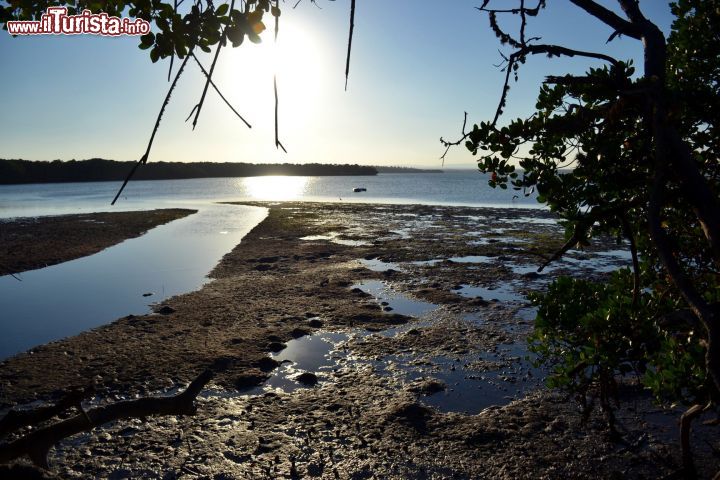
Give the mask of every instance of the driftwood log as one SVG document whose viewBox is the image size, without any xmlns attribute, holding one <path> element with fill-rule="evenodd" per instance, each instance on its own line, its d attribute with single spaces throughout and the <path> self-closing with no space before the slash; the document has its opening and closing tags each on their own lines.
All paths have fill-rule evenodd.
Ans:
<svg viewBox="0 0 720 480">
<path fill-rule="evenodd" d="M 68 437 L 94 428 L 113 421 L 130 418 L 140 418 L 156 415 L 193 415 L 196 411 L 195 399 L 204 387 L 213 377 L 213 370 L 206 370 L 201 374 L 188 386 L 186 390 L 176 395 L 167 397 L 148 397 L 132 400 L 122 401 L 84 411 L 70 418 L 34 431 L 14 441 L 0 445 L 0 463 L 7 463 L 26 456 L 37 466 L 47 469 L 48 465 L 47 458 L 49 451 L 55 444 Z"/>
<path fill-rule="evenodd" d="M 36 425 L 52 418 L 73 407 L 79 406 L 83 400 L 89 396 L 95 389 L 88 388 L 81 390 L 73 390 L 68 393 L 55 404 L 28 410 L 10 410 L 0 421 L 0 438 L 25 426 Z"/>
</svg>

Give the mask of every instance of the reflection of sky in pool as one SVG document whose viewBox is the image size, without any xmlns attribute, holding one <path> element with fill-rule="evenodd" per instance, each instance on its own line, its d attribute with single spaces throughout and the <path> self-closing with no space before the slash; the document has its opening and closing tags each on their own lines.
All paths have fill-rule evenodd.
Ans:
<svg viewBox="0 0 720 480">
<path fill-rule="evenodd" d="M 203 204 L 198 213 L 156 228 L 141 237 L 130 239 L 94 255 L 18 275 L 23 281 L 18 281 L 10 276 L 0 277 L 0 310 L 3 314 L 0 329 L 0 359 L 37 345 L 68 336 L 105 324 L 125 315 L 149 313 L 149 302 L 158 302 L 171 296 L 195 290 L 208 281 L 206 276 L 223 256 L 235 247 L 246 234 L 265 217 L 267 210 L 253 207 Z M 153 293 L 152 297 L 142 297 L 146 293 Z"/>
</svg>

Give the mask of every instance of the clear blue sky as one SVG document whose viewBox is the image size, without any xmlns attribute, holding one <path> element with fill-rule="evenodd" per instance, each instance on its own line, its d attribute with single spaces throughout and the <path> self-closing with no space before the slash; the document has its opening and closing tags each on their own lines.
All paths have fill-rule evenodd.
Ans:
<svg viewBox="0 0 720 480">
<path fill-rule="evenodd" d="M 195 65 L 189 64 L 163 120 L 150 160 L 179 161 L 307 162 L 409 165 L 438 167 L 442 149 L 438 137 L 454 138 L 459 134 L 464 110 L 475 123 L 493 116 L 504 74 L 498 69 L 500 44 L 489 29 L 486 16 L 473 8 L 480 1 L 358 0 L 349 89 L 344 91 L 344 66 L 350 0 L 318 0 L 319 10 L 305 0 L 293 11 L 294 0 L 285 2 L 276 54 L 268 31 L 261 47 L 247 43 L 236 49 L 223 49 L 214 81 L 254 127 L 249 131 L 210 90 L 197 130 L 184 120 L 201 95 L 203 76 Z M 122 160 L 136 160 L 143 152 L 167 87 L 167 60 L 152 64 L 147 53 L 137 48 L 138 38 L 70 37 L 52 36 L 11 38 L 4 30 L 0 34 L 0 62 L 3 72 L 0 121 L 0 157 L 42 160 L 101 157 Z M 546 11 L 530 25 L 530 34 L 542 36 L 544 42 L 608 53 L 622 59 L 633 58 L 638 66 L 643 55 L 639 42 L 628 38 L 604 44 L 612 31 L 565 0 L 549 0 Z M 532 59 L 522 69 L 520 82 L 512 87 L 507 119 L 531 113 L 543 75 L 583 71 L 593 63 L 585 59 L 545 59 Z M 289 154 L 276 151 L 273 141 L 272 73 L 278 68 L 281 103 L 281 138 Z M 672 19 L 666 0 L 641 0 L 641 7 L 667 34 Z M 471 155 L 463 148 L 457 148 L 448 157 L 449 165 L 475 166 Z M 614 0 L 599 2 L 617 10 Z M 496 0 L 496 4 L 516 4 L 507 0 Z"/>
</svg>

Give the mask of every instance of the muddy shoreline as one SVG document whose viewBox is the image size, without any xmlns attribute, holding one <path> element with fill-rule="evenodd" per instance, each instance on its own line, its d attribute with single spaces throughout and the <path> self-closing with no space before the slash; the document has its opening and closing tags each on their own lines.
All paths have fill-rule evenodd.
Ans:
<svg viewBox="0 0 720 480">
<path fill-rule="evenodd" d="M 153 228 L 194 213 L 197 210 L 179 209 L 160 209 L 151 211 L 133 212 L 111 212 L 35 217 L 24 217 L 0 220 L 0 275 L 14 274 L 57 264 L 96 253 L 128 239 L 140 236 Z"/>
<path fill-rule="evenodd" d="M 541 275 L 535 267 L 562 243 L 562 230 L 547 212 L 535 210 L 393 205 L 289 203 L 255 203 L 271 212 L 210 274 L 215 279 L 201 290 L 167 300 L 165 314 L 128 317 L 69 339 L 41 346 L 0 363 L 0 403 L 6 407 L 55 397 L 70 388 L 94 385 L 98 393 L 89 405 L 135 396 L 175 391 L 209 365 L 223 364 L 223 370 L 200 400 L 198 415 L 121 422 L 63 441 L 51 456 L 52 469 L 62 478 L 112 477 L 201 478 L 655 478 L 672 472 L 679 463 L 671 417 L 653 406 L 644 394 L 629 386 L 625 394 L 631 401 L 619 412 L 626 443 L 609 442 L 599 413 L 583 425 L 576 404 L 542 388 L 541 379 L 520 356 L 533 315 L 524 294 L 542 288 L 554 274 L 568 273 L 599 277 L 626 261 L 620 248 L 609 241 L 573 255 Z M 328 353 L 314 363 L 291 355 L 307 341 L 327 342 Z M 706 450 L 698 450 L 704 474 L 718 466 Z"/>
</svg>

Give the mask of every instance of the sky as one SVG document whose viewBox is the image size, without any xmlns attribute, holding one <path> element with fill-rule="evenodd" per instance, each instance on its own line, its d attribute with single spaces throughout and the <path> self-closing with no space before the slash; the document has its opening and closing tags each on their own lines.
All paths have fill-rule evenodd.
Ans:
<svg viewBox="0 0 720 480">
<path fill-rule="evenodd" d="M 489 28 L 486 15 L 475 9 L 480 0 L 357 0 L 352 57 L 348 90 L 343 89 L 350 0 L 317 0 L 318 8 L 306 0 L 293 10 L 294 0 L 284 2 L 277 45 L 268 29 L 260 46 L 246 42 L 238 48 L 223 48 L 213 79 L 225 96 L 253 127 L 248 130 L 213 91 L 209 91 L 197 128 L 184 121 L 201 95 L 205 79 L 196 65 L 188 64 L 165 114 L 149 161 L 202 161 L 272 163 L 349 163 L 440 168 L 443 149 L 438 138 L 458 139 L 465 111 L 470 125 L 493 118 L 504 75 L 500 68 L 502 47 Z M 137 37 L 55 36 L 13 37 L 0 30 L 0 64 L 3 68 L 0 95 L 0 157 L 38 160 L 102 158 L 136 161 L 143 153 L 168 87 L 168 59 L 152 64 L 147 51 L 139 50 Z M 548 0 L 548 8 L 529 25 L 529 35 L 542 37 L 543 42 L 606 53 L 642 65 L 642 46 L 637 40 L 621 38 L 605 44 L 612 31 L 566 0 Z M 601 63 L 585 59 L 549 59 L 541 57 L 531 59 L 520 71 L 520 81 L 512 86 L 505 119 L 529 116 L 533 110 L 540 83 L 547 74 L 580 73 Z M 642 11 L 668 34 L 672 18 L 666 0 L 641 0 Z M 277 74 L 280 100 L 280 138 L 288 152 L 279 151 L 274 145 L 273 74 Z M 464 147 L 455 147 L 446 158 L 446 166 L 473 168 L 476 162 Z M 494 0 L 497 6 L 517 5 L 514 0 Z M 620 13 L 614 0 L 599 1 Z M 207 68 L 212 60 L 205 54 L 201 60 Z"/>
</svg>

